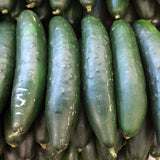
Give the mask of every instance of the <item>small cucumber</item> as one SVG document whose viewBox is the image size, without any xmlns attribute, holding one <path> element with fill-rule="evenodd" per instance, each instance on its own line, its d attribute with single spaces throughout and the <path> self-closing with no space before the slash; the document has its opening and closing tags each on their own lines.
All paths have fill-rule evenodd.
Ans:
<svg viewBox="0 0 160 160">
<path fill-rule="evenodd" d="M 78 118 L 79 105 L 80 89 L 80 83 L 79 50 L 78 41 L 74 32 L 71 26 L 67 20 L 60 16 L 56 16 L 51 19 L 49 27 L 49 54 L 48 77 L 46 99 L 46 119 L 47 127 L 49 135 L 50 149 L 48 150 L 52 150 L 52 154 L 57 156 L 61 152 L 66 149 L 69 143 Z"/>
<path fill-rule="evenodd" d="M 70 144 L 67 149 L 66 149 L 64 154 L 62 158 L 62 160 L 78 160 L 78 152 L 77 151 L 71 143 Z"/>
<path fill-rule="evenodd" d="M 113 24 L 110 31 L 111 41 L 113 53 L 114 71 L 115 75 L 115 85 L 117 101 L 118 119 L 119 125 L 124 137 L 128 138 L 134 136 L 138 133 L 141 128 L 146 115 L 147 108 L 147 104 L 146 85 L 144 73 L 137 43 L 135 35 L 130 25 L 124 20 L 118 20 L 113 23 Z"/>
<path fill-rule="evenodd" d="M 15 0 L 0 0 L 0 12 L 1 10 L 2 14 L 6 14 L 10 11 L 13 6 L 13 5 L 15 2 Z"/>
<path fill-rule="evenodd" d="M 57 14 L 59 14 L 67 8 L 71 0 L 50 0 L 50 2 L 51 8 L 55 11 L 51 12 L 56 15 Z"/>
<path fill-rule="evenodd" d="M 85 110 L 84 109 L 83 102 L 81 102 L 79 115 L 77 123 L 75 128 L 72 134 L 71 142 L 76 149 L 80 152 L 82 151 L 89 142 L 93 134 L 92 128 L 91 127 L 86 116 Z"/>
<path fill-rule="evenodd" d="M 45 86 L 46 80 L 47 60 L 47 56 L 46 51 L 47 53 L 46 40 L 44 30 L 42 25 L 37 15 L 33 11 L 29 10 L 24 10 L 20 15 L 18 20 L 17 27 L 17 43 L 16 68 L 12 92 L 11 103 L 11 120 L 13 133 L 12 137 L 16 137 L 27 132 L 31 125 L 35 119 L 41 107 L 44 96 Z"/>
<path fill-rule="evenodd" d="M 81 156 L 81 159 L 84 160 L 97 160 L 98 159 L 97 154 L 97 152 L 94 138 L 93 136 L 92 138 L 89 142 L 85 147 L 81 153 L 80 152 Z"/>
<path fill-rule="evenodd" d="M 38 6 L 44 1 L 42 0 L 26 0 L 27 3 L 29 3 L 25 6 L 28 8 L 35 8 L 33 7 Z M 43 0 L 45 1 L 47 0 Z"/>
<path fill-rule="evenodd" d="M 2 112 L 3 108 L 7 105 L 8 101 L 8 98 L 10 98 L 14 74 L 15 58 L 16 54 L 15 56 L 16 44 L 15 45 L 16 37 L 15 38 L 16 33 L 15 26 L 12 22 L 2 21 L 0 23 L 0 36 L 1 34 L 0 43 L 0 113 Z"/>
<path fill-rule="evenodd" d="M 79 0 L 82 6 L 86 9 L 87 9 L 87 12 L 91 12 L 93 7 L 94 7 L 94 6 L 96 2 L 96 0 Z"/>
<path fill-rule="evenodd" d="M 151 20 L 156 14 L 156 5 L 155 1 L 151 0 L 132 0 L 134 4 L 134 8 L 135 8 L 140 18 L 148 20 Z"/>
<path fill-rule="evenodd" d="M 134 23 L 133 27 L 136 34 L 139 45 L 141 55 L 146 76 L 147 83 L 149 87 L 149 90 L 150 96 L 149 96 L 151 103 L 152 114 L 154 126 L 156 131 L 157 140 L 157 144 L 159 144 L 160 145 L 160 101 L 160 68 L 160 54 L 159 50 L 160 36 L 160 32 L 149 22 L 145 20 L 139 20 Z"/>
<path fill-rule="evenodd" d="M 43 149 L 45 149 L 47 144 L 49 141 L 48 132 L 46 124 L 45 113 L 43 112 L 41 112 L 36 120 L 34 128 L 34 133 L 35 141 L 39 144 L 40 144 Z"/>
<path fill-rule="evenodd" d="M 129 0 L 106 0 L 106 1 L 108 8 L 109 11 L 113 18 L 114 17 L 116 19 L 118 19 L 124 16 L 126 12 L 129 2 Z"/>
<path fill-rule="evenodd" d="M 94 132 L 101 143 L 112 152 L 113 150 L 113 156 L 116 157 L 114 153 L 113 148 L 116 138 L 117 127 L 116 114 L 116 108 L 114 94 L 113 76 L 112 57 L 110 46 L 109 39 L 107 32 L 104 26 L 101 21 L 97 18 L 93 16 L 88 15 L 82 19 L 82 65 L 83 71 L 82 69 L 83 95 L 85 104 L 86 114 Z"/>
</svg>

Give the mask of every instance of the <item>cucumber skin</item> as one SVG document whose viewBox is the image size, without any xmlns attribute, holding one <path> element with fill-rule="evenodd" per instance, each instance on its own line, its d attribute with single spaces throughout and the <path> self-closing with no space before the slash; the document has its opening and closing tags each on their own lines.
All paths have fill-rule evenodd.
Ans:
<svg viewBox="0 0 160 160">
<path fill-rule="evenodd" d="M 68 6 L 71 0 L 50 0 L 50 4 L 52 9 L 55 10 L 59 9 L 61 12 L 65 10 Z"/>
<path fill-rule="evenodd" d="M 136 135 L 139 131 L 141 128 L 146 115 L 147 107 L 147 106 L 146 83 L 143 69 L 137 44 L 135 35 L 130 25 L 124 20 L 117 20 L 112 25 L 110 33 L 112 46 L 114 66 L 115 78 L 116 94 L 117 100 L 118 120 L 120 128 L 124 136 L 128 137 L 132 137 Z"/>
<path fill-rule="evenodd" d="M 17 29 L 17 47 L 16 64 L 16 68 L 12 92 L 11 103 L 11 114 L 12 130 L 19 134 L 24 134 L 28 130 L 32 123 L 35 119 L 41 107 L 42 102 L 44 95 L 45 86 L 46 78 L 46 71 L 47 67 L 46 65 L 47 57 L 46 50 L 47 52 L 45 34 L 41 23 L 37 16 L 33 11 L 29 10 L 24 10 L 20 15 L 18 20 Z"/>
<path fill-rule="evenodd" d="M 160 62 L 159 45 L 160 41 L 160 32 L 150 23 L 144 20 L 139 20 L 134 23 L 133 27 L 137 37 L 137 39 L 141 53 L 142 58 L 146 76 L 147 78 L 147 83 L 149 86 L 149 90 L 151 103 L 153 122 L 155 127 L 157 139 L 157 142 L 160 146 L 160 95 L 159 97 L 160 89 L 160 78 L 159 74 Z"/>
<path fill-rule="evenodd" d="M 0 36 L 1 34 L 0 43 L 0 51 L 1 49 L 0 56 L 0 114 L 2 111 L 6 104 L 7 106 L 8 99 L 10 96 L 11 91 L 12 87 L 14 73 L 15 57 L 15 52 L 16 48 L 15 39 L 16 41 L 15 32 L 16 34 L 15 26 L 13 23 L 5 21 L 1 21 L 0 24 Z"/>
<path fill-rule="evenodd" d="M 124 16 L 128 6 L 129 2 L 129 0 L 106 0 L 106 1 L 108 8 L 110 14 L 115 18 L 119 15 L 120 17 Z"/>
<path fill-rule="evenodd" d="M 140 18 L 145 19 L 151 19 L 155 16 L 156 12 L 156 5 L 155 1 L 151 0 L 133 0 L 134 5 L 135 5 L 134 7 L 136 10 Z"/>
<path fill-rule="evenodd" d="M 101 142 L 103 144 L 108 148 L 113 148 L 116 138 L 117 127 L 116 123 L 116 109 L 114 95 L 113 76 L 112 61 L 112 57 L 110 48 L 108 35 L 102 23 L 98 18 L 91 16 L 87 16 L 82 19 L 82 63 L 83 71 L 82 69 L 83 94 L 85 105 L 86 113 L 93 130 L 98 138 Z"/>
<path fill-rule="evenodd" d="M 92 6 L 93 8 L 94 4 L 95 6 L 96 0 L 79 0 L 81 4 L 84 8 L 87 8 L 87 6 Z"/>
<path fill-rule="evenodd" d="M 67 148 L 68 145 L 71 138 L 71 135 L 75 127 L 78 118 L 80 90 L 80 77 L 79 56 L 79 52 L 78 41 L 74 32 L 70 24 L 64 18 L 59 16 L 56 16 L 51 19 L 49 27 L 49 55 L 48 78 L 47 86 L 46 101 L 46 120 L 48 132 L 49 133 L 50 145 L 49 150 L 53 150 L 54 155 L 56 155 Z"/>
<path fill-rule="evenodd" d="M 1 0 L 0 3 L 0 11 L 5 10 L 3 9 L 8 9 L 6 10 L 10 11 L 15 1 L 16 0 Z"/>
</svg>

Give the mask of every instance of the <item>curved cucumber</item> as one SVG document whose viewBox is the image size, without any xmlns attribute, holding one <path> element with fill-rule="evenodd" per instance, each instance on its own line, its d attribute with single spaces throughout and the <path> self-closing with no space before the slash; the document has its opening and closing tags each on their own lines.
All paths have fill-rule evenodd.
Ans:
<svg viewBox="0 0 160 160">
<path fill-rule="evenodd" d="M 50 0 L 50 3 L 51 7 L 54 11 L 51 13 L 55 14 L 59 14 L 67 8 L 70 2 L 70 0 Z"/>
<path fill-rule="evenodd" d="M 75 128 L 72 134 L 71 142 L 76 149 L 80 152 L 82 151 L 89 142 L 93 134 L 92 128 L 91 127 L 85 114 L 86 114 L 84 109 L 83 102 L 81 102 L 79 115 L 77 123 Z"/>
<path fill-rule="evenodd" d="M 71 136 L 76 124 L 78 116 L 80 87 L 80 79 L 79 56 L 79 51 L 78 42 L 75 34 L 69 22 L 62 17 L 56 16 L 51 19 L 49 27 L 49 57 L 48 78 L 46 98 L 46 121 L 49 134 L 50 143 L 50 147 L 54 155 L 58 154 L 62 151 L 66 149 L 69 143 Z"/>
<path fill-rule="evenodd" d="M 96 1 L 97 0 L 79 0 L 82 6 L 87 9 L 87 12 L 91 12 L 94 5 L 95 5 Z"/>
<path fill-rule="evenodd" d="M 15 1 L 16 0 L 0 0 L 0 10 L 2 13 L 3 14 L 7 14 L 11 9 Z"/>
<path fill-rule="evenodd" d="M 0 24 L 0 36 L 1 34 L 0 43 L 0 111 L 1 113 L 6 104 L 7 106 L 8 99 L 10 95 L 12 87 L 14 73 L 15 57 L 16 44 L 15 43 L 16 38 L 15 35 L 16 33 L 15 26 L 13 23 L 5 21 L 1 21 Z"/>
<path fill-rule="evenodd" d="M 42 102 L 44 97 L 45 84 L 46 80 L 46 68 L 47 70 L 46 63 L 47 63 L 46 44 L 45 34 L 41 23 L 37 16 L 33 11 L 29 10 L 24 10 L 20 15 L 18 20 L 17 29 L 17 46 L 16 65 L 16 69 L 14 78 L 14 82 L 12 91 L 11 104 L 11 115 L 12 129 L 15 133 L 11 137 L 15 137 L 20 135 L 26 133 L 35 119 L 41 107 Z"/>
<path fill-rule="evenodd" d="M 112 16 L 116 19 L 118 19 L 125 15 L 127 8 L 128 8 L 129 0 L 106 0 L 106 1 L 108 8 L 109 11 Z"/>
<path fill-rule="evenodd" d="M 159 49 L 160 37 L 160 33 L 150 22 L 143 20 L 139 20 L 134 23 L 134 30 L 137 36 L 137 38 L 141 52 L 143 63 L 146 75 L 147 84 L 149 85 L 149 89 L 151 104 L 152 113 L 153 121 L 155 127 L 157 139 L 157 143 L 160 145 L 160 100 L 160 69 L 159 71 L 160 65 L 160 54 Z"/>
<path fill-rule="evenodd" d="M 133 2 L 135 6 L 134 6 L 140 18 L 149 20 L 153 18 L 156 14 L 156 5 L 155 1 L 151 0 L 133 0 Z"/>
<path fill-rule="evenodd" d="M 113 24 L 110 31 L 113 53 L 114 69 L 115 75 L 116 93 L 117 99 L 118 119 L 119 125 L 122 132 L 125 137 L 132 137 L 136 135 L 139 131 L 141 128 L 146 115 L 147 107 L 146 83 L 145 80 L 144 73 L 141 61 L 137 44 L 135 35 L 130 25 L 124 20 L 118 20 L 113 23 Z"/>
<path fill-rule="evenodd" d="M 27 3 L 29 3 L 26 5 L 27 8 L 33 8 L 33 7 L 38 6 L 43 2 L 43 0 L 26 0 Z M 44 1 L 46 1 L 44 0 Z"/>
<path fill-rule="evenodd" d="M 82 76 L 84 93 L 83 91 L 86 113 L 93 130 L 100 141 L 103 144 L 109 149 L 112 150 L 116 139 L 116 134 L 117 130 L 116 123 L 116 110 L 114 94 L 113 78 L 112 57 L 109 42 L 108 34 L 102 23 L 98 18 L 91 16 L 85 16 L 82 21 L 82 49 L 83 53 L 82 58 L 83 75 Z"/>
</svg>

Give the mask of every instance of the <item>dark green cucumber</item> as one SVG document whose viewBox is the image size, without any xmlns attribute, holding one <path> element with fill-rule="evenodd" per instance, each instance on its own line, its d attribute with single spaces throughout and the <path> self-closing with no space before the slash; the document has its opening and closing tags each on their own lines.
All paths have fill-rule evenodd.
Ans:
<svg viewBox="0 0 160 160">
<path fill-rule="evenodd" d="M 14 148 L 10 148 L 12 147 L 7 146 L 6 151 L 4 153 L 4 159 L 7 160 L 21 160 L 18 156 L 16 152 L 16 149 Z"/>
<path fill-rule="evenodd" d="M 33 7 L 38 6 L 44 1 L 42 0 L 26 0 L 27 3 L 29 3 L 25 6 L 28 8 L 35 8 Z M 47 0 L 43 0 L 45 1 Z"/>
<path fill-rule="evenodd" d="M 160 101 L 160 69 L 159 71 L 160 65 L 160 54 L 159 49 L 160 37 L 160 33 L 150 22 L 143 20 L 139 20 L 134 23 L 134 30 L 137 36 L 137 41 L 138 39 L 139 46 L 141 53 L 142 58 L 146 76 L 147 84 L 149 85 L 149 89 L 151 104 L 152 113 L 153 121 L 155 127 L 157 139 L 157 144 L 159 144 L 160 145 Z"/>
<path fill-rule="evenodd" d="M 51 15 L 51 8 L 49 2 L 49 0 L 45 1 L 47 0 L 44 0 L 41 4 L 40 6 L 36 6 L 33 10 L 38 16 L 41 21 L 45 21 L 50 19 Z"/>
<path fill-rule="evenodd" d="M 46 73 L 47 67 L 46 65 L 47 61 L 47 57 L 46 50 L 47 52 L 45 34 L 41 23 L 37 15 L 33 11 L 29 10 L 24 10 L 20 15 L 18 20 L 17 29 L 17 37 L 16 68 L 12 92 L 11 103 L 11 120 L 13 133 L 12 138 L 20 135 L 26 133 L 35 119 L 41 107 L 44 96 L 45 87 L 46 79 Z"/>
<path fill-rule="evenodd" d="M 91 12 L 93 7 L 94 7 L 94 6 L 96 2 L 96 0 L 79 0 L 82 6 L 87 9 L 87 12 Z"/>
<path fill-rule="evenodd" d="M 89 143 L 88 143 L 80 154 L 81 154 L 81 159 L 84 160 L 98 160 L 96 147 L 94 137 L 92 137 L 92 138 Z"/>
<path fill-rule="evenodd" d="M 113 18 L 114 17 L 116 19 L 118 19 L 124 16 L 126 12 L 129 2 L 129 0 L 106 0 L 106 1 L 108 8 L 109 11 Z"/>
<path fill-rule="evenodd" d="M 1 49 L 0 56 L 0 113 L 2 112 L 3 108 L 7 105 L 9 96 L 11 92 L 13 79 L 14 74 L 15 58 L 16 43 L 15 45 L 16 38 L 15 35 L 16 33 L 15 26 L 13 23 L 5 21 L 1 21 L 0 24 L 0 36 L 1 34 L 0 43 L 0 51 Z"/>
<path fill-rule="evenodd" d="M 25 8 L 25 1 L 23 0 L 17 0 L 16 4 L 15 2 L 10 12 L 11 17 L 16 20 L 18 20 L 19 15 Z"/>
<path fill-rule="evenodd" d="M 11 121 L 10 110 L 8 110 L 10 109 L 6 110 L 4 118 L 4 132 L 5 140 L 7 144 L 14 148 L 20 145 L 23 141 L 25 137 L 25 134 L 19 135 L 21 136 L 14 137 L 10 136 L 14 134 L 14 133 L 11 126 Z M 6 118 L 7 116 L 7 120 Z"/>
<path fill-rule="evenodd" d="M 34 155 L 35 157 L 36 149 L 36 145 L 33 132 L 33 129 L 31 128 L 26 135 L 25 138 L 21 144 L 17 147 L 16 146 L 16 151 L 18 156 L 20 159 L 29 160 L 33 159 Z"/>
<path fill-rule="evenodd" d="M 50 3 L 51 7 L 54 11 L 51 13 L 55 14 L 59 14 L 67 8 L 70 2 L 70 0 L 50 0 Z"/>
<path fill-rule="evenodd" d="M 156 15 L 156 5 L 155 1 L 151 0 L 132 0 L 134 4 L 134 8 L 135 8 L 140 18 L 150 20 Z"/>
<path fill-rule="evenodd" d="M 49 141 L 48 132 L 46 124 L 45 113 L 43 112 L 41 112 L 36 120 L 34 128 L 34 133 L 35 141 L 39 144 L 40 144 L 43 149 L 45 149 L 47 144 Z"/>
<path fill-rule="evenodd" d="M 80 22 L 83 15 L 83 11 L 81 6 L 79 2 L 79 0 L 71 0 L 71 2 L 70 2 L 68 7 L 63 13 L 62 11 L 62 16 L 69 21 L 72 25 L 77 24 Z"/>
<path fill-rule="evenodd" d="M 62 17 L 56 16 L 51 19 L 49 27 L 49 57 L 48 78 L 46 98 L 46 119 L 47 127 L 49 134 L 50 144 L 53 154 L 56 155 L 67 148 L 73 131 L 77 122 L 78 117 L 80 90 L 80 78 L 79 55 L 79 50 L 78 41 L 74 32 L 69 22 Z"/>
<path fill-rule="evenodd" d="M 157 141 L 156 134 L 154 134 L 154 138 L 152 144 L 152 145 L 149 152 L 152 157 L 156 158 L 160 158 L 160 145 L 156 143 L 158 142 Z"/>
<path fill-rule="evenodd" d="M 133 5 L 134 4 L 130 2 L 126 12 L 124 16 L 121 18 L 124 19 L 126 21 L 131 24 L 135 22 L 134 21 L 138 19 L 138 16 Z"/>
<path fill-rule="evenodd" d="M 136 135 L 138 133 L 142 126 L 143 122 L 144 121 L 147 109 L 147 104 L 146 85 L 144 73 L 140 57 L 139 50 L 137 44 L 135 35 L 130 25 L 124 20 L 118 20 L 113 23 L 110 33 L 111 38 L 113 54 L 114 67 L 115 79 L 115 85 L 117 101 L 118 116 L 118 120 L 120 128 L 121 129 L 124 136 L 125 137 L 132 137 Z"/>
<path fill-rule="evenodd" d="M 97 150 L 98 160 L 114 160 L 114 156 L 113 158 L 111 155 L 104 145 L 100 143 L 98 139 L 96 137 L 96 146 Z M 118 155 L 118 153 L 120 149 L 122 144 L 123 136 L 120 131 L 121 130 L 118 130 L 117 135 L 117 139 L 114 146 L 115 151 Z"/>
<path fill-rule="evenodd" d="M 0 10 L 3 14 L 7 14 L 11 9 L 12 8 L 15 1 L 16 0 L 0 0 Z"/>
<path fill-rule="evenodd" d="M 62 160 L 78 160 L 78 152 L 71 143 L 66 150 L 62 158 Z"/>
<path fill-rule="evenodd" d="M 128 140 L 126 145 L 125 148 L 125 156 L 126 160 L 147 160 L 149 155 L 149 151 L 151 147 L 154 135 L 154 131 L 152 122 L 151 117 L 152 116 L 148 114 L 143 124 L 141 129 L 137 135 L 133 137 Z"/>
<path fill-rule="evenodd" d="M 114 94 L 113 76 L 112 59 L 111 51 L 109 43 L 109 38 L 106 30 L 102 23 L 98 18 L 91 16 L 85 16 L 82 21 L 82 62 L 83 72 L 82 76 L 83 84 L 83 93 L 85 105 L 86 113 L 93 130 L 101 143 L 105 145 L 109 150 L 114 152 L 113 148 L 116 138 L 117 127 L 116 122 L 117 124 L 116 117 L 116 108 Z M 117 155 L 112 155 L 115 156 Z"/>
<path fill-rule="evenodd" d="M 85 110 L 84 109 L 83 102 L 81 102 L 79 115 L 77 123 L 75 128 L 72 134 L 71 142 L 76 149 L 80 152 L 82 151 L 89 142 L 92 136 L 93 132 L 91 127 L 86 116 Z"/>
</svg>

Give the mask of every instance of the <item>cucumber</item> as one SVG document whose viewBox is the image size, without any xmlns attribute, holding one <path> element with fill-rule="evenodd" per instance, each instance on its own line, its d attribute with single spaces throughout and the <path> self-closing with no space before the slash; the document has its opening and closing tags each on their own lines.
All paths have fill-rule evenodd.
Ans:
<svg viewBox="0 0 160 160">
<path fill-rule="evenodd" d="M 21 144 L 17 147 L 16 146 L 16 151 L 18 156 L 20 159 L 29 160 L 33 159 L 34 155 L 35 157 L 36 149 L 36 145 L 33 132 L 33 129 L 31 128 L 26 135 L 25 138 Z"/>
<path fill-rule="evenodd" d="M 128 160 L 147 160 L 149 155 L 149 151 L 151 147 L 154 135 L 154 131 L 152 122 L 150 113 L 148 114 L 143 124 L 141 129 L 137 135 L 133 137 L 128 140 L 126 145 L 125 148 L 125 158 Z"/>
<path fill-rule="evenodd" d="M 81 155 L 81 159 L 84 160 L 97 160 L 98 159 L 97 154 L 97 152 L 95 144 L 94 138 L 93 136 L 89 143 L 85 146 L 84 150 L 80 153 Z"/>
<path fill-rule="evenodd" d="M 46 124 L 45 113 L 43 112 L 41 112 L 36 120 L 34 128 L 34 133 L 35 141 L 39 144 L 40 144 L 43 149 L 45 149 L 47 144 L 49 141 L 48 132 Z"/>
<path fill-rule="evenodd" d="M 46 77 L 46 71 L 47 67 L 46 65 L 47 61 L 47 57 L 46 50 L 47 52 L 45 34 L 41 23 L 37 16 L 33 11 L 29 10 L 24 10 L 20 15 L 18 20 L 17 29 L 17 43 L 16 68 L 13 85 L 11 100 L 11 116 L 12 130 L 15 132 L 10 137 L 16 137 L 27 132 L 31 125 L 35 119 L 41 107 L 44 96 Z"/>
<path fill-rule="evenodd" d="M 46 99 L 46 122 L 49 135 L 50 149 L 48 150 L 52 150 L 52 154 L 57 156 L 57 155 L 67 148 L 68 145 L 71 138 L 72 133 L 74 129 L 78 118 L 80 90 L 80 78 L 79 55 L 79 50 L 78 41 L 74 32 L 71 26 L 67 20 L 60 16 L 56 16 L 51 19 L 49 27 L 49 56 L 48 77 Z"/>
<path fill-rule="evenodd" d="M 0 36 L 1 34 L 0 43 L 0 51 L 1 49 L 0 56 L 0 113 L 2 112 L 3 108 L 7 105 L 8 99 L 9 97 L 10 99 L 10 95 L 12 87 L 13 79 L 14 75 L 15 57 L 15 52 L 16 48 L 15 39 L 16 41 L 15 32 L 16 34 L 15 26 L 12 22 L 2 21 L 0 23 Z"/>
<path fill-rule="evenodd" d="M 141 128 L 146 115 L 147 107 L 147 106 L 146 83 L 143 69 L 137 44 L 135 35 L 130 25 L 124 20 L 118 20 L 113 23 L 110 33 L 113 53 L 114 68 L 115 78 L 115 85 L 117 101 L 118 118 L 119 126 L 125 138 L 126 137 L 127 138 L 135 136 L 139 131 Z"/>
<path fill-rule="evenodd" d="M 112 16 L 113 17 L 116 19 L 118 19 L 125 15 L 129 2 L 129 0 L 106 0 L 106 1 L 108 8 L 109 12 Z"/>
<path fill-rule="evenodd" d="M 66 150 L 62 158 L 64 160 L 78 160 L 78 152 L 77 151 L 71 143 Z"/>
<path fill-rule="evenodd" d="M 82 6 L 87 9 L 87 12 L 91 12 L 93 7 L 94 7 L 94 6 L 96 2 L 96 0 L 79 0 Z"/>
<path fill-rule="evenodd" d="M 7 160 L 20 160 L 20 159 L 17 154 L 15 148 L 10 148 L 12 147 L 7 146 L 6 151 L 4 153 L 4 159 Z"/>
<path fill-rule="evenodd" d="M 3 14 L 7 14 L 11 9 L 12 8 L 15 1 L 16 0 L 0 0 L 0 10 L 2 13 Z"/>
<path fill-rule="evenodd" d="M 160 105 L 160 94 L 159 96 L 160 88 L 160 78 L 159 74 L 160 74 L 159 70 L 160 58 L 159 48 L 160 38 L 160 33 L 150 22 L 143 20 L 139 20 L 135 22 L 133 26 L 135 32 L 137 36 L 138 44 L 139 42 L 139 47 L 141 52 L 141 56 L 143 61 L 143 64 L 145 71 L 147 83 L 149 87 L 149 91 L 150 95 L 152 113 L 153 121 L 156 132 L 157 140 L 157 144 L 159 144 L 160 145 Z"/>
<path fill-rule="evenodd" d="M 26 0 L 27 4 L 26 6 L 27 8 L 34 8 L 35 6 L 39 6 L 43 2 L 43 0 Z M 44 1 L 45 1 L 45 0 Z"/>
<path fill-rule="evenodd" d="M 156 14 L 156 5 L 155 1 L 151 0 L 132 0 L 134 4 L 134 8 L 135 8 L 140 18 L 148 20 L 151 20 Z"/>
<path fill-rule="evenodd" d="M 50 0 L 50 3 L 51 7 L 54 11 L 51 13 L 55 14 L 59 14 L 67 8 L 70 2 L 70 0 Z"/>
<path fill-rule="evenodd" d="M 97 18 L 89 15 L 82 19 L 82 63 L 83 71 L 82 69 L 83 95 L 85 104 L 86 114 L 94 132 L 101 143 L 112 152 L 114 157 L 116 157 L 113 147 L 116 139 L 117 126 L 116 123 L 116 108 L 114 94 L 113 78 L 112 57 L 111 52 L 108 35 L 106 30 L 103 25 L 101 21 Z"/>
<path fill-rule="evenodd" d="M 114 159 L 111 155 L 108 150 L 106 150 L 105 146 L 99 142 L 99 141 L 96 137 L 96 146 L 97 150 L 98 160 L 114 160 Z M 123 137 L 120 131 L 121 130 L 118 130 L 117 134 L 117 138 L 118 137 L 114 146 L 115 151 L 118 155 L 118 153 L 121 147 L 122 143 Z"/>
<path fill-rule="evenodd" d="M 71 142 L 74 147 L 80 152 L 82 151 L 89 142 L 93 134 L 92 128 L 91 127 L 86 116 L 85 109 L 84 111 L 83 101 L 82 101 L 80 106 L 80 110 L 78 120 L 75 128 L 72 134 Z"/>
</svg>

